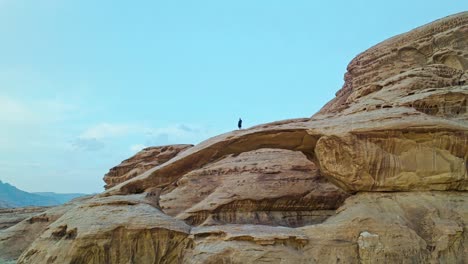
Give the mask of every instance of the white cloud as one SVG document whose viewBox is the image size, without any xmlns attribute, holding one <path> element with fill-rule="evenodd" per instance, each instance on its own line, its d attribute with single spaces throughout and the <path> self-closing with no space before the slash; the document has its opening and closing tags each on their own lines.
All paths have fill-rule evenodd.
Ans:
<svg viewBox="0 0 468 264">
<path fill-rule="evenodd" d="M 118 145 L 118 141 L 123 138 L 133 135 L 138 134 L 143 134 L 144 128 L 140 126 L 132 124 L 120 124 L 103 122 L 85 129 L 76 139 L 72 141 L 71 145 L 73 150 L 98 151 L 103 149 L 109 144 Z M 116 138 L 120 139 L 113 142 L 108 141 L 111 139 L 115 139 Z"/>
<path fill-rule="evenodd" d="M 141 143 L 130 145 L 126 145 L 131 152 L 135 153 L 148 146 L 154 146 L 174 144 L 194 144 L 206 139 L 213 134 L 207 129 L 199 125 L 176 124 L 163 127 L 152 127 L 139 124 L 129 123 L 115 123 L 103 122 L 86 129 L 72 142 L 72 148 L 76 150 L 94 151 L 98 151 L 109 146 L 112 149 L 120 145 L 121 146 L 136 141 Z"/>
<path fill-rule="evenodd" d="M 188 142 L 197 142 L 205 138 L 210 132 L 202 126 L 194 125 L 176 124 L 163 127 L 151 127 L 137 124 L 111 123 L 104 122 L 91 127 L 82 132 L 78 137 L 81 139 L 93 139 L 100 140 L 130 136 L 134 136 L 143 137 L 147 140 L 152 141 L 156 141 L 167 142 L 168 144 Z"/>
<path fill-rule="evenodd" d="M 136 126 L 127 124 L 118 124 L 103 123 L 96 125 L 85 130 L 79 137 L 83 139 L 98 139 L 96 140 L 107 138 L 124 136 L 128 134 L 140 130 Z"/>
</svg>

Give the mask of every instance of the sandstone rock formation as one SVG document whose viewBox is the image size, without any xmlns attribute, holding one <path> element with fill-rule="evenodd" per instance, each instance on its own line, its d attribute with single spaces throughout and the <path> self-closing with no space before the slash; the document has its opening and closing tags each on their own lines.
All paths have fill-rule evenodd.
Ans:
<svg viewBox="0 0 468 264">
<path fill-rule="evenodd" d="M 196 228 L 192 229 L 193 248 L 186 252 L 185 263 L 465 263 L 468 259 L 466 241 L 468 237 L 466 230 L 468 222 L 467 193 L 449 192 L 415 192 L 383 193 L 373 192 L 358 194 L 348 199 L 338 212 L 323 223 L 299 228 L 273 227 L 269 226 L 231 225 Z"/>
<path fill-rule="evenodd" d="M 360 54 L 349 64 L 344 85 L 335 98 L 311 118 L 282 121 L 228 133 L 207 140 L 151 167 L 138 165 L 140 158 L 134 158 L 106 178 L 110 188 L 93 198 L 81 202 L 52 222 L 22 254 L 17 263 L 376 263 L 468 263 L 468 90 L 468 12 L 463 12 L 434 22 L 385 41 Z M 154 159 L 150 153 L 143 162 Z M 130 173 L 134 168 L 139 168 L 138 173 Z"/>
<path fill-rule="evenodd" d="M 35 215 L 43 212 L 50 208 L 48 207 L 25 207 L 23 208 L 16 208 L 0 209 L 0 230 L 2 230 L 17 224 L 25 219 Z"/>
<path fill-rule="evenodd" d="M 181 263 L 183 249 L 187 248 L 190 227 L 183 222 L 174 219 L 162 213 L 142 195 L 126 195 L 92 199 L 81 203 L 78 207 L 68 211 L 61 217 L 49 226 L 22 256 L 18 263 L 131 263 Z"/>
<path fill-rule="evenodd" d="M 468 75 L 466 65 L 468 53 L 467 12 L 445 18 L 383 42 L 357 56 L 349 65 L 343 88 L 337 93 L 337 97 L 310 119 L 290 120 L 268 124 L 245 130 L 231 132 L 208 140 L 182 153 L 173 159 L 107 191 L 104 195 L 135 193 L 143 192 L 149 188 L 167 186 L 189 172 L 230 154 L 237 154 L 261 148 L 277 148 L 301 151 L 318 166 L 323 174 L 340 187 L 351 192 L 362 191 L 456 190 L 468 190 L 468 177 L 465 163 L 468 158 L 467 139 L 467 123 L 468 119 L 467 102 L 468 95 L 466 79 Z M 411 51 L 424 49 L 426 61 L 410 57 Z M 442 53 L 450 55 L 450 60 L 439 59 Z M 455 60 L 460 62 L 461 67 L 450 64 Z"/>
<path fill-rule="evenodd" d="M 103 179 L 106 183 L 105 189 L 107 189 L 136 176 L 151 168 L 162 164 L 171 159 L 179 153 L 193 146 L 193 145 L 182 144 L 178 145 L 172 145 L 156 147 L 149 147 L 142 150 L 132 157 L 124 161 L 120 164 L 110 169 Z"/>
<path fill-rule="evenodd" d="M 330 216 L 349 195 L 322 177 L 314 164 L 305 157 L 302 153 L 293 151 L 273 149 L 262 149 L 234 155 L 229 155 L 222 159 L 190 172 L 185 175 L 163 191 L 160 200 L 161 209 L 167 214 L 186 221 L 192 225 L 237 224 L 258 224 L 291 226 L 295 227 L 321 222 Z"/>
<path fill-rule="evenodd" d="M 48 226 L 62 216 L 66 212 L 72 209 L 84 201 L 91 198 L 87 197 L 83 197 L 77 198 L 63 205 L 49 208 L 45 207 L 35 209 L 30 212 L 28 217 L 24 217 L 20 222 L 6 229 L 0 231 L 0 264 L 4 260 L 16 260 L 24 250 L 31 245 L 32 242 L 43 232 L 48 228 Z M 21 208 L 12 210 L 21 210 Z M 17 215 L 21 217 L 21 214 Z"/>
</svg>

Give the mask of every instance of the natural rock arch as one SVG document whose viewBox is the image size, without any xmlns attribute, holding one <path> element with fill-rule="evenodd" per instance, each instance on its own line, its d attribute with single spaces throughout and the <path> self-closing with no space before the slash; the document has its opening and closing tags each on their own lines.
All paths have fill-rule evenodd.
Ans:
<svg viewBox="0 0 468 264">
<path fill-rule="evenodd" d="M 164 187 L 175 181 L 189 171 L 200 168 L 204 165 L 222 158 L 227 155 L 233 154 L 237 154 L 263 148 L 274 148 L 301 151 L 309 160 L 314 160 L 314 149 L 319 136 L 313 136 L 307 133 L 307 129 L 292 129 L 290 130 L 271 130 L 249 133 L 245 135 L 236 136 L 235 132 L 228 134 L 222 135 L 225 140 L 210 140 L 188 150 L 167 163 L 161 165 L 152 169 L 137 177 L 114 187 L 103 193 L 104 196 L 118 194 L 126 194 L 139 193 L 143 192 L 147 189 L 157 187 Z"/>
</svg>

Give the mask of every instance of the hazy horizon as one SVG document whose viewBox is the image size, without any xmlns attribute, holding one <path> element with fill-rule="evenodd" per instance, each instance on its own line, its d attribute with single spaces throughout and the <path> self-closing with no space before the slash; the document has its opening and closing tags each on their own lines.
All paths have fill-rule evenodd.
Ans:
<svg viewBox="0 0 468 264">
<path fill-rule="evenodd" d="M 230 2 L 208 1 L 184 2 L 142 1 L 137 3 L 106 1 L 38 1 L 0 0 L 0 32 L 2 36 L 0 70 L 0 180 L 29 192 L 94 193 L 103 191 L 102 177 L 108 170 L 146 146 L 173 144 L 195 144 L 210 137 L 236 129 L 238 117 L 242 117 L 245 127 L 291 118 L 310 117 L 332 98 L 341 87 L 347 63 L 359 53 L 388 38 L 449 15 L 466 11 L 468 4 L 460 2 L 444 3 L 437 1 L 396 1 L 381 3 L 366 1 L 341 2 L 336 0 L 326 2 L 296 1 L 286 4 L 279 1 L 240 1 Z"/>
</svg>

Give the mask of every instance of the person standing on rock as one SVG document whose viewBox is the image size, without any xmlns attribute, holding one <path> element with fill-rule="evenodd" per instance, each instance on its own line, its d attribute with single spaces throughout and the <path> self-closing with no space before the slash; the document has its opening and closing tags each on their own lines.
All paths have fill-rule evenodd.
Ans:
<svg viewBox="0 0 468 264">
<path fill-rule="evenodd" d="M 238 123 L 238 128 L 241 129 L 242 127 L 242 120 L 240 117 Z"/>
</svg>

